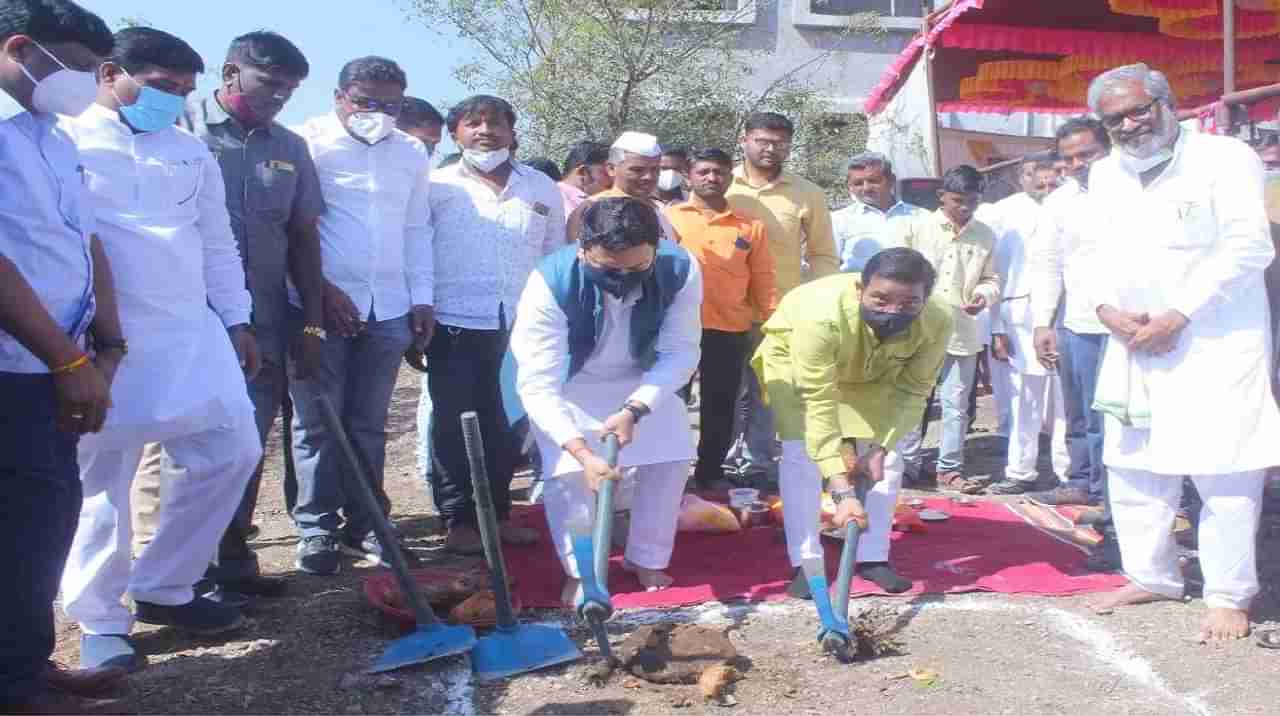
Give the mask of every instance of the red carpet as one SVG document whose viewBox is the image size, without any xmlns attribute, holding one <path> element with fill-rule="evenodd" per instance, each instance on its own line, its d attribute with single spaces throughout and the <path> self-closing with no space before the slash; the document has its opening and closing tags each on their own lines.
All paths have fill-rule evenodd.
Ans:
<svg viewBox="0 0 1280 716">
<path fill-rule="evenodd" d="M 908 595 L 935 593 L 992 592 L 1056 596 L 1111 590 L 1125 583 L 1123 576 L 1091 574 L 1084 569 L 1085 556 L 1080 549 L 1054 538 L 1033 527 L 999 503 L 985 502 L 953 506 L 948 499 L 929 500 L 929 507 L 952 513 L 949 521 L 929 524 L 926 534 L 893 533 L 892 559 L 898 572 L 915 583 Z M 634 578 L 621 568 L 621 552 L 612 557 L 609 581 L 615 609 L 685 606 L 713 601 L 782 599 L 791 576 L 781 528 L 770 526 L 726 535 L 679 533 L 670 569 L 676 585 L 661 592 L 641 592 Z M 516 580 L 523 605 L 533 608 L 557 608 L 564 574 L 552 550 L 541 506 L 514 509 L 513 521 L 542 530 L 542 542 L 530 547 L 505 546 L 506 564 Z M 827 564 L 832 579 L 837 566 L 840 543 L 827 541 Z M 855 579 L 853 594 L 861 596 L 883 594 L 873 583 Z"/>
</svg>

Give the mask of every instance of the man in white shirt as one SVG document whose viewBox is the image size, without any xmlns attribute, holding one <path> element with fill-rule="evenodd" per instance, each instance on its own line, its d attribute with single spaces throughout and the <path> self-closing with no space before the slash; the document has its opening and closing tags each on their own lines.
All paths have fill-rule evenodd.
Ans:
<svg viewBox="0 0 1280 716">
<path fill-rule="evenodd" d="M 565 222 L 561 197 L 554 181 L 542 173 L 510 159 L 516 116 L 510 104 L 496 96 L 476 95 L 456 104 L 446 116 L 446 127 L 462 152 L 462 161 L 437 171 L 432 180 L 430 203 L 434 230 L 434 263 L 444 269 L 435 278 L 436 314 L 440 328 L 426 350 L 427 374 L 423 391 L 432 402 L 430 433 L 433 473 L 430 480 L 435 504 L 448 528 L 447 548 L 460 553 L 482 552 L 469 465 L 459 417 L 470 410 L 478 414 L 485 439 L 486 459 L 504 541 L 524 544 L 536 540 L 536 532 L 507 524 L 516 449 L 503 403 L 500 374 L 521 290 L 539 261 L 565 245 Z M 420 423 L 420 439 L 427 437 L 429 429 Z"/>
<path fill-rule="evenodd" d="M 175 126 L 204 63 L 183 40 L 154 29 L 133 26 L 116 34 L 114 51 L 100 67 L 98 101 L 78 117 L 61 120 L 81 152 L 100 236 L 115 273 L 121 321 L 131 342 L 129 355 L 114 378 L 113 410 L 102 432 L 81 440 L 79 457 L 85 501 L 62 584 L 64 610 L 80 625 L 82 665 L 138 667 L 143 661 L 126 638 L 135 620 L 205 634 L 225 632 L 243 623 L 238 609 L 193 594 L 192 586 L 208 566 L 262 453 L 246 383 L 260 368 L 256 342 L 248 328 L 251 304 L 241 260 L 226 208 L 224 182 L 218 165 L 203 141 Z M 131 559 L 129 492 L 145 444 L 162 445 L 162 503 L 156 535 L 135 561 Z M 126 591 L 137 605 L 133 616 L 121 603 Z"/>
<path fill-rule="evenodd" d="M 1029 255 L 1033 280 L 1030 287 L 1035 350 L 1040 363 L 1060 376 L 1070 464 L 1067 478 L 1061 487 L 1028 494 L 1029 498 L 1047 505 L 1104 505 L 1106 481 L 1102 458 L 1103 422 L 1101 413 L 1093 409 L 1098 366 L 1106 341 L 1107 332 L 1088 303 L 1091 283 L 1096 279 L 1096 269 L 1091 265 L 1098 229 L 1088 204 L 1090 166 L 1109 152 L 1112 144 L 1106 130 L 1096 119 L 1084 117 L 1070 119 L 1057 131 L 1056 154 L 1068 164 L 1069 180 L 1045 200 L 1046 234 Z"/>
<path fill-rule="evenodd" d="M 1101 218 L 1091 303 L 1110 336 L 1100 370 L 1096 404 L 1105 412 L 1104 451 L 1110 501 L 1128 586 L 1095 603 L 1100 611 L 1143 602 L 1182 598 L 1184 585 L 1172 531 L 1185 475 L 1190 475 L 1203 501 L 1198 542 L 1207 611 L 1200 640 L 1240 639 L 1250 632 L 1248 609 L 1259 588 L 1256 565 L 1256 537 L 1266 468 L 1280 463 L 1280 411 L 1270 391 L 1271 334 L 1263 272 L 1275 256 L 1264 209 L 1262 164 L 1252 149 L 1237 139 L 1182 131 L 1177 122 L 1171 91 L 1166 76 L 1139 63 L 1101 74 L 1089 87 L 1090 106 L 1110 133 L 1115 149 L 1091 168 L 1089 208 Z"/>
<path fill-rule="evenodd" d="M 617 509 L 632 509 L 624 566 L 649 591 L 666 588 L 673 580 L 664 572 L 673 549 L 679 506 L 695 449 L 684 403 L 675 396 L 696 369 L 700 354 L 702 283 L 698 265 L 683 248 L 661 240 L 657 217 L 648 204 L 627 196 L 592 201 L 584 212 L 577 244 L 548 257 L 531 277 L 521 297 L 511 346 L 519 367 L 518 391 L 533 425 L 547 475 L 544 502 L 556 550 L 568 578 L 561 598 L 572 607 L 580 584 L 572 546 L 573 532 L 590 528 L 596 491 L 603 480 L 628 478 L 620 485 Z M 618 470 L 610 468 L 598 451 L 605 433 L 616 433 L 623 448 Z"/>
<path fill-rule="evenodd" d="M 50 666 L 56 640 L 53 605 L 82 502 L 76 451 L 78 435 L 98 431 L 109 412 L 109 383 L 126 349 L 117 317 L 109 267 L 96 231 L 84 185 L 81 159 L 72 141 L 57 125 L 56 113 L 76 114 L 92 103 L 96 88 L 93 72 L 115 44 L 103 20 L 68 0 L 26 1 L 0 0 L 0 88 L 26 111 L 0 122 L 0 401 L 7 407 L 0 416 L 0 477 L 6 488 L 0 507 L 0 570 L 11 577 L 0 598 L 0 713 L 86 713 L 121 704 L 82 698 L 123 678 L 122 668 L 77 673 Z M 87 332 L 92 334 L 93 353 L 87 353 Z"/>
<path fill-rule="evenodd" d="M 408 78 L 395 62 L 381 57 L 363 57 L 347 63 L 340 72 L 333 112 L 309 120 L 296 130 L 306 141 L 318 171 L 326 207 L 319 219 L 322 266 L 326 282 L 327 335 L 318 368 L 309 378 L 291 381 L 290 392 L 294 405 L 294 454 L 299 490 L 293 516 L 300 533 L 297 567 L 308 574 L 333 575 L 340 570 L 339 550 L 379 561 L 385 548 L 372 533 L 372 524 L 358 500 L 347 500 L 344 482 L 348 468 L 321 412 L 318 399 L 326 395 L 336 409 L 376 491 L 381 492 L 385 455 L 387 414 L 401 359 L 411 344 L 421 349 L 429 342 L 434 328 L 432 235 L 429 203 L 429 154 L 424 144 L 394 127 L 402 107 Z M 303 318 L 297 293 L 291 289 L 295 320 L 300 324 Z"/>
<path fill-rule="evenodd" d="M 1000 201 L 993 207 L 994 221 L 989 224 L 997 234 L 995 264 L 1004 286 L 1002 300 L 991 309 L 991 369 L 1004 371 L 1009 391 L 996 397 L 1008 402 L 1001 407 L 1009 413 L 1008 452 L 1004 479 L 987 489 L 991 494 L 1012 495 L 1022 494 L 1034 488 L 1038 481 L 1039 436 L 1048 423 L 1051 438 L 1053 471 L 1064 477 L 1068 469 L 1065 422 L 1059 379 L 1036 360 L 1033 341 L 1034 325 L 1031 309 L 1031 295 L 1034 273 L 1028 258 L 1046 238 L 1049 221 L 1044 214 L 1043 202 L 1057 182 L 1057 171 L 1048 155 L 1029 155 L 1023 159 L 1021 178 L 1023 192 Z"/>
<path fill-rule="evenodd" d="M 896 192 L 896 180 L 890 160 L 877 152 L 864 152 L 850 159 L 847 166 L 847 185 L 853 202 L 848 206 L 831 214 L 833 231 L 842 272 L 860 273 L 871 256 L 893 245 L 899 224 L 928 213 L 926 210 L 898 199 Z"/>
</svg>

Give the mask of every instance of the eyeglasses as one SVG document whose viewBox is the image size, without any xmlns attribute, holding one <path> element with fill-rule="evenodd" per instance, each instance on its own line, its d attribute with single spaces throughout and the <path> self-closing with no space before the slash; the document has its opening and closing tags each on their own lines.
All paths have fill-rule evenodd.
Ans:
<svg viewBox="0 0 1280 716">
<path fill-rule="evenodd" d="M 385 102 L 362 96 L 356 97 L 343 93 L 349 103 L 358 110 L 365 112 L 378 112 L 386 114 L 393 117 L 399 116 L 403 108 L 403 100 L 397 101 Z"/>
<path fill-rule="evenodd" d="M 1150 117 L 1153 109 L 1160 99 L 1154 99 L 1145 105 L 1123 112 L 1105 115 L 1100 118 L 1103 126 L 1109 130 L 1113 130 L 1119 128 L 1123 123 L 1125 119 L 1135 122 L 1139 122 Z"/>
</svg>

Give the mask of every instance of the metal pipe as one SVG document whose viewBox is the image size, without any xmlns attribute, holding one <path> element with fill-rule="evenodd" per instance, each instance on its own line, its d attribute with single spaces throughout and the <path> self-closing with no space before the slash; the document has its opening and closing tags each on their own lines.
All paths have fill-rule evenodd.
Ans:
<svg viewBox="0 0 1280 716">
<path fill-rule="evenodd" d="M 1280 96 L 1280 83 L 1226 94 L 1220 99 L 1220 103 L 1227 106 L 1255 104 L 1265 100 Z M 1201 107 L 1179 110 L 1177 114 L 1179 121 L 1198 117 L 1201 112 L 1207 109 L 1213 105 L 1206 105 Z"/>
<path fill-rule="evenodd" d="M 1223 95 L 1235 92 L 1235 41 L 1236 27 L 1235 0 L 1222 0 L 1224 74 Z"/>
</svg>

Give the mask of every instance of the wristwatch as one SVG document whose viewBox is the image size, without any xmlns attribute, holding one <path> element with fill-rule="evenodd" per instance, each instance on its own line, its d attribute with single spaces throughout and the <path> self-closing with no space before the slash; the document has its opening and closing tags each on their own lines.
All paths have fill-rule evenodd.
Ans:
<svg viewBox="0 0 1280 716">
<path fill-rule="evenodd" d="M 651 411 L 647 406 L 637 401 L 628 401 L 623 404 L 621 409 L 630 413 L 636 423 L 649 414 Z"/>
</svg>

